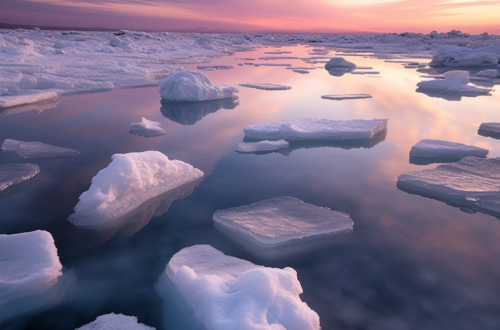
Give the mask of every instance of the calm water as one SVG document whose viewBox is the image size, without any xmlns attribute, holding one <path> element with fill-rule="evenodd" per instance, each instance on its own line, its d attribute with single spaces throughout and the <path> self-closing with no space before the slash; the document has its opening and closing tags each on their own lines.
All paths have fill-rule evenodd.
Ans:
<svg viewBox="0 0 500 330">
<path fill-rule="evenodd" d="M 291 85 L 293 90 L 270 92 L 240 87 L 239 104 L 213 104 L 192 109 L 177 109 L 161 104 L 157 88 L 131 89 L 64 99 L 39 113 L 27 112 L 0 117 L 0 141 L 6 138 L 47 143 L 81 150 L 77 158 L 34 161 L 42 170 L 34 186 L 0 201 L 0 233 L 10 234 L 43 229 L 52 233 L 64 268 L 58 291 L 60 303 L 48 309 L 25 314 L 0 325 L 0 329 L 73 329 L 94 320 L 97 316 L 112 312 L 138 316 L 141 323 L 162 329 L 162 301 L 154 291 L 154 285 L 172 255 L 182 248 L 196 244 L 210 244 L 228 254 L 268 266 L 295 268 L 304 290 L 302 299 L 319 314 L 323 329 L 403 330 L 408 329 L 500 329 L 500 223 L 496 218 L 479 213 L 468 214 L 441 202 L 400 191 L 396 186 L 397 176 L 408 171 L 436 167 L 409 164 L 408 153 L 412 145 L 426 137 L 476 145 L 490 150 L 489 157 L 500 157 L 500 141 L 477 135 L 480 122 L 500 122 L 500 94 L 451 101 L 414 92 L 420 74 L 399 64 L 361 57 L 348 58 L 359 66 L 371 66 L 382 74 L 378 77 L 349 74 L 335 78 L 320 68 L 304 76 L 280 67 L 238 66 L 234 57 L 224 57 L 213 64 L 234 64 L 234 70 L 206 72 L 215 84 L 259 83 L 264 82 Z M 158 149 L 170 158 L 185 161 L 205 172 L 205 178 L 188 197 L 173 202 L 165 214 L 114 232 L 99 233 L 74 227 L 67 220 L 81 193 L 88 189 L 92 176 L 109 164 L 112 154 Z M 351 239 L 288 259 L 260 260 L 213 227 L 212 216 L 216 210 L 250 203 L 281 195 L 293 196 L 310 203 L 349 213 L 354 221 L 354 231 Z M 386 139 L 370 148 L 343 148 L 325 145 L 295 147 L 291 152 L 260 155 L 235 153 L 233 146 L 243 138 L 242 127 L 257 123 L 295 119 L 303 117 L 341 119 L 390 118 Z M 160 137 L 146 138 L 127 133 L 130 123 L 139 121 L 141 116 L 160 122 L 169 134 Z M 374 99 L 342 101 L 322 100 L 321 94 L 370 93 Z M 25 162 L 16 155 L 0 153 L 0 163 Z M 236 57 L 260 57 L 273 48 L 251 53 L 238 53 Z M 297 56 L 307 56 L 306 47 L 288 48 Z M 307 66 L 301 60 L 280 60 L 295 66 Z"/>
</svg>

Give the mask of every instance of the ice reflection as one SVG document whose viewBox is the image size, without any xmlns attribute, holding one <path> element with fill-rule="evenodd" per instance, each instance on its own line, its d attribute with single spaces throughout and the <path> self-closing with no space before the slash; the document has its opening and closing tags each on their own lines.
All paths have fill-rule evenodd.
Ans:
<svg viewBox="0 0 500 330">
<path fill-rule="evenodd" d="M 160 110 L 163 116 L 173 121 L 183 125 L 193 125 L 208 115 L 222 109 L 228 109 L 230 110 L 235 108 L 239 105 L 239 101 L 237 98 L 233 99 L 230 98 L 221 100 L 198 102 L 171 102 L 161 101 L 161 108 Z"/>
</svg>

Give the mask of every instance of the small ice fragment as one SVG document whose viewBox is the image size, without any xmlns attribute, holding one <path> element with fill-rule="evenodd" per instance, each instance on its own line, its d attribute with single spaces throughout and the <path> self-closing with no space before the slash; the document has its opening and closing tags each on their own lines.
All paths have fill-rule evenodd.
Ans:
<svg viewBox="0 0 500 330">
<path fill-rule="evenodd" d="M 336 94 L 334 95 L 325 95 L 321 96 L 322 99 L 337 100 L 341 100 L 358 99 L 362 99 L 371 98 L 373 97 L 369 94 Z"/>
<path fill-rule="evenodd" d="M 482 123 L 479 128 L 478 133 L 479 135 L 484 136 L 500 139 L 500 123 L 496 123 L 490 122 L 492 123 Z"/>
<path fill-rule="evenodd" d="M 354 71 L 350 73 L 353 74 L 357 74 L 361 75 L 372 74 L 380 74 L 380 72 L 378 71 Z"/>
<path fill-rule="evenodd" d="M 410 157 L 426 157 L 455 158 L 459 159 L 468 156 L 473 156 L 482 158 L 486 157 L 489 151 L 486 149 L 453 142 L 438 140 L 425 139 L 412 146 L 410 153 Z"/>
<path fill-rule="evenodd" d="M 314 70 L 318 68 L 316 67 L 286 67 L 286 69 L 295 70 Z"/>
<path fill-rule="evenodd" d="M 158 136 L 166 134 L 165 130 L 161 128 L 161 124 L 158 122 L 148 120 L 143 117 L 141 122 L 132 123 L 130 126 L 130 133 L 139 135 L 147 137 Z"/>
<path fill-rule="evenodd" d="M 271 91 L 278 90 L 289 90 L 292 88 L 289 86 L 281 85 L 265 83 L 257 83 L 253 84 L 239 84 L 239 86 L 245 87 L 258 89 Z"/>
<path fill-rule="evenodd" d="M 469 83 L 469 73 L 468 71 L 458 70 L 452 70 L 454 71 L 449 71 L 444 73 L 443 75 L 445 79 L 455 79 L 459 81 L 463 84 L 465 85 Z"/>
<path fill-rule="evenodd" d="M 0 193 L 10 187 L 20 184 L 29 180 L 39 174 L 40 170 L 39 166 L 34 164 L 25 163 L 23 164 L 4 164 L 0 165 Z"/>
<path fill-rule="evenodd" d="M 262 57 L 258 59 L 261 60 L 273 60 L 292 59 L 298 59 L 298 57 L 288 56 L 271 56 L 269 57 Z"/>
<path fill-rule="evenodd" d="M 261 66 L 276 67 L 287 67 L 291 66 L 291 64 L 277 63 L 255 63 L 254 66 L 257 67 Z"/>
<path fill-rule="evenodd" d="M 8 96 L 0 96 L 0 109 L 4 108 L 8 108 L 17 106 L 29 104 L 42 102 L 57 99 L 58 97 L 57 92 L 41 92 L 43 93 L 26 94 L 22 95 Z"/>
<path fill-rule="evenodd" d="M 284 140 L 273 141 L 263 140 L 265 141 L 251 142 L 242 142 L 237 144 L 235 150 L 239 152 L 246 153 L 252 153 L 270 151 L 277 150 L 289 147 L 289 143 Z"/>
<path fill-rule="evenodd" d="M 168 77 L 161 82 L 159 87 L 159 91 L 163 100 L 165 101 L 178 102 L 193 102 L 215 100 L 220 99 L 233 98 L 234 94 L 239 91 L 235 88 L 227 85 L 213 86 L 208 76 L 200 72 L 194 71 L 185 71 L 174 74 Z"/>
<path fill-rule="evenodd" d="M 13 151 L 18 153 L 22 158 L 29 159 L 57 158 L 62 157 L 75 157 L 81 153 L 77 150 L 70 149 L 68 148 L 55 146 L 36 141 L 32 142 L 27 142 L 19 141 L 11 139 L 6 139 L 2 145 L 2 151 Z"/>
<path fill-rule="evenodd" d="M 374 67 L 364 66 L 356 66 L 356 69 L 359 70 L 372 70 L 373 68 Z"/>
<path fill-rule="evenodd" d="M 198 68 L 196 69 L 201 70 L 205 70 L 209 69 L 218 70 L 226 70 L 233 69 L 233 66 L 231 65 L 203 65 L 205 66 L 200 65 L 196 67 Z"/>
<path fill-rule="evenodd" d="M 339 71 L 346 73 L 346 72 L 350 72 L 356 69 L 356 64 L 353 63 L 348 61 L 341 57 L 334 57 L 329 60 L 325 65 L 325 69 L 328 71 Z"/>
<path fill-rule="evenodd" d="M 96 320 L 74 330 L 155 330 L 155 328 L 139 323 L 136 316 L 129 316 L 121 314 L 110 313 L 97 317 Z"/>
<path fill-rule="evenodd" d="M 293 72 L 301 74 L 309 74 L 309 71 L 308 70 L 304 70 L 296 69 L 291 71 L 293 71 Z"/>
</svg>

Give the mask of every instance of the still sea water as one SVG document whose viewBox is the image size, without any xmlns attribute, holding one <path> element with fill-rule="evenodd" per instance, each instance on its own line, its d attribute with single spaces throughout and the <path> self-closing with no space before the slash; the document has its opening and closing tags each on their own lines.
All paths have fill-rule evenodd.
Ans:
<svg viewBox="0 0 500 330">
<path fill-rule="evenodd" d="M 43 229 L 53 234 L 63 268 L 53 306 L 16 317 L 0 325 L 1 330 L 47 329 L 54 330 L 74 329 L 94 320 L 97 316 L 113 312 L 137 316 L 140 322 L 158 329 L 175 330 L 163 322 L 162 300 L 155 292 L 154 285 L 171 257 L 182 248 L 198 244 L 209 244 L 227 254 L 270 267 L 294 267 L 304 290 L 301 298 L 319 315 L 322 329 L 408 330 L 413 329 L 500 329 L 500 220 L 481 213 L 470 214 L 442 202 L 403 192 L 396 187 L 397 176 L 410 171 L 436 167 L 409 164 L 409 149 L 421 139 L 439 139 L 468 144 L 490 149 L 489 157 L 500 157 L 500 141 L 477 135 L 481 122 L 500 122 L 500 94 L 494 91 L 491 96 L 467 97 L 452 101 L 415 92 L 421 74 L 400 64 L 361 56 L 345 57 L 359 66 L 370 66 L 381 74 L 332 76 L 320 65 L 308 74 L 299 74 L 281 67 L 238 66 L 237 63 L 287 63 L 296 66 L 310 66 L 300 60 L 259 61 L 273 47 L 214 60 L 211 64 L 232 64 L 234 69 L 205 72 L 215 84 L 272 83 L 292 86 L 288 91 L 266 91 L 240 87 L 238 102 L 225 101 L 190 107 L 177 107 L 161 103 L 157 87 L 123 90 L 64 99 L 37 111 L 0 116 L 0 141 L 9 138 L 25 141 L 37 141 L 79 150 L 82 154 L 72 159 L 29 160 L 41 167 L 41 173 L 31 188 L 0 198 L 0 234 L 11 234 Z M 92 177 L 109 164 L 113 154 L 157 149 L 171 158 L 184 161 L 204 171 L 205 177 L 189 196 L 172 202 L 167 212 L 150 220 L 141 218 L 113 231 L 99 232 L 73 226 L 67 220 L 82 193 L 89 188 Z M 349 213 L 355 222 L 352 238 L 292 257 L 269 260 L 259 258 L 213 227 L 212 215 L 216 210 L 243 205 L 282 195 L 297 197 L 305 202 Z M 371 145 L 356 146 L 322 145 L 299 145 L 286 151 L 260 155 L 235 153 L 234 145 L 242 140 L 244 126 L 260 123 L 291 120 L 299 118 L 356 119 L 389 118 L 387 135 Z M 167 135 L 149 138 L 129 134 L 129 124 L 144 117 L 161 123 Z M 320 99 L 323 94 L 370 93 L 373 99 L 336 101 Z M 0 152 L 0 164 L 28 162 L 14 154 Z M 293 56 L 307 56 L 310 47 L 282 47 Z"/>
</svg>

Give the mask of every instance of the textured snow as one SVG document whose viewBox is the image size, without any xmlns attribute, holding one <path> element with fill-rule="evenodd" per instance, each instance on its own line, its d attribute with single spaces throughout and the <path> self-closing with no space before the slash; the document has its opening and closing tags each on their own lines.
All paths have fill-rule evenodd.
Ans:
<svg viewBox="0 0 500 330">
<path fill-rule="evenodd" d="M 208 76 L 200 72 L 194 71 L 183 71 L 175 74 L 165 79 L 160 83 L 159 90 L 161 96 L 164 101 L 179 102 L 194 102 L 215 100 L 233 98 L 238 91 L 236 88 L 227 85 L 213 86 L 211 81 Z"/>
<path fill-rule="evenodd" d="M 479 128 L 478 133 L 479 135 L 492 137 L 495 138 L 500 138 L 500 123 L 482 123 Z"/>
<path fill-rule="evenodd" d="M 111 314 L 102 315 L 96 318 L 96 320 L 83 326 L 74 330 L 154 330 L 155 328 L 139 323 L 137 317 L 133 316 L 129 316 L 121 314 L 109 313 Z"/>
<path fill-rule="evenodd" d="M 498 187 L 500 186 L 500 159 L 487 159 L 470 156 L 464 158 L 456 163 L 441 165 L 434 169 L 429 169 L 407 173 L 399 176 L 397 184 L 399 189 L 412 193 L 442 201 L 453 206 L 457 206 L 492 215 L 496 217 L 500 217 L 500 191 Z"/>
<path fill-rule="evenodd" d="M 242 142 L 237 144 L 235 150 L 244 153 L 250 153 L 270 151 L 277 150 L 289 147 L 289 143 L 285 140 L 271 141 L 263 140 L 265 141 L 251 142 Z"/>
<path fill-rule="evenodd" d="M 0 96 L 0 109 L 14 107 L 29 104 L 43 102 L 56 99 L 59 97 L 55 92 L 42 92 L 40 93 L 35 93 L 19 95 L 7 96 Z"/>
<path fill-rule="evenodd" d="M 26 164 L 4 164 L 0 165 L 0 192 L 10 187 L 20 184 L 29 180 L 37 175 L 40 171 L 39 166 L 34 164 L 24 163 Z"/>
<path fill-rule="evenodd" d="M 432 67 L 473 67 L 494 66 L 500 63 L 500 46 L 498 45 L 489 45 L 484 47 L 478 48 L 459 47 L 453 46 L 442 47 L 438 49 L 437 53 L 429 64 Z"/>
<path fill-rule="evenodd" d="M 489 151 L 485 149 L 473 146 L 471 146 L 459 143 L 437 140 L 424 139 L 419 142 L 413 146 L 410 151 L 410 156 L 419 157 L 432 157 L 455 158 L 463 158 L 467 156 L 486 157 Z"/>
<path fill-rule="evenodd" d="M 175 254 L 167 265 L 166 271 L 161 275 L 156 289 L 165 301 L 164 313 L 172 308 L 170 304 L 172 293 L 179 297 L 178 305 L 188 319 L 195 319 L 205 330 L 273 330 L 277 329 L 298 330 L 320 330 L 319 316 L 302 301 L 299 296 L 303 291 L 294 269 L 288 267 L 283 269 L 263 267 L 235 257 L 228 256 L 208 245 L 196 245 L 184 249 Z M 167 316 L 163 319 L 168 321 Z"/>
<path fill-rule="evenodd" d="M 2 151 L 8 151 L 17 152 L 20 156 L 26 159 L 58 158 L 59 157 L 73 157 L 79 155 L 80 151 L 67 148 L 55 146 L 47 144 L 40 142 L 26 142 L 9 139 L 6 139 L 2 145 Z"/>
<path fill-rule="evenodd" d="M 271 91 L 276 90 L 289 90 L 293 87 L 282 85 L 273 84 L 267 83 L 256 83 L 254 84 L 239 84 L 239 86 L 245 87 Z"/>
<path fill-rule="evenodd" d="M 333 95 L 326 95 L 320 97 L 323 99 L 336 100 L 340 100 L 359 99 L 371 98 L 373 97 L 369 94 L 337 94 Z"/>
<path fill-rule="evenodd" d="M 449 71 L 444 74 L 445 79 L 439 79 L 435 80 L 423 81 L 417 83 L 418 91 L 430 91 L 434 92 L 454 94 L 465 95 L 473 95 L 488 94 L 492 89 L 467 85 L 469 81 L 469 72 L 467 71 L 453 70 L 455 71 Z"/>
<path fill-rule="evenodd" d="M 146 151 L 136 153 L 118 154 L 112 155 L 112 162 L 95 176 L 89 189 L 80 196 L 78 204 L 74 207 L 75 213 L 70 216 L 68 220 L 75 225 L 84 226 L 101 225 L 112 222 L 118 218 L 130 212 L 148 200 L 185 184 L 198 180 L 203 176 L 203 172 L 180 160 L 169 160 L 167 156 L 157 151 Z"/>
<path fill-rule="evenodd" d="M 387 127 L 388 119 L 359 120 L 340 120 L 318 119 L 305 118 L 287 122 L 266 123 L 248 126 L 244 128 L 245 137 L 262 140 L 268 139 L 271 140 L 283 139 L 288 141 L 299 140 L 345 140 L 368 139 L 372 138 L 376 134 L 388 128 Z"/>
<path fill-rule="evenodd" d="M 166 132 L 165 130 L 161 128 L 161 124 L 158 122 L 148 120 L 143 117 L 142 118 L 141 122 L 132 123 L 130 126 L 130 133 L 148 137 L 155 136 L 163 135 L 167 133 Z"/>
</svg>

